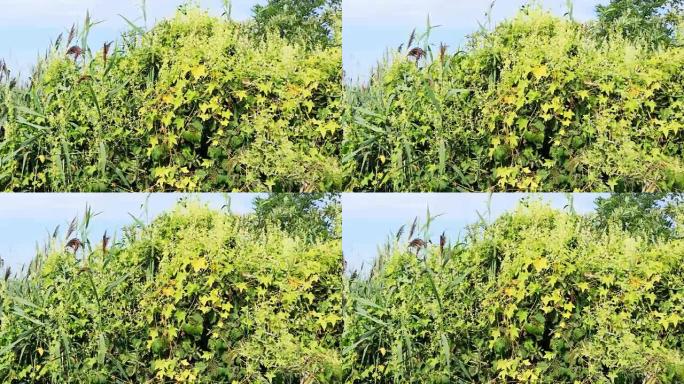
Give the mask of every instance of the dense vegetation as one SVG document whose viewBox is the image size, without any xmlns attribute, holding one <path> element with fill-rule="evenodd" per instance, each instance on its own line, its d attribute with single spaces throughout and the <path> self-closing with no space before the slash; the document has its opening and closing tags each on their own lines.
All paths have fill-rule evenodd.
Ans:
<svg viewBox="0 0 684 384">
<path fill-rule="evenodd" d="M 677 39 L 683 38 L 678 35 L 684 9 L 684 0 L 611 0 L 607 5 L 598 5 L 596 9 L 598 18 L 597 32 L 604 37 L 611 33 L 615 32 L 632 40 L 639 40 L 654 47 L 664 44 L 668 45 L 677 44 Z"/>
<path fill-rule="evenodd" d="M 368 85 L 349 86 L 346 96 L 351 109 L 342 117 L 345 130 L 344 162 L 352 168 L 351 189 L 390 191 L 606 191 L 627 192 L 684 190 L 684 77 L 684 48 L 681 43 L 682 12 L 681 1 L 614 1 L 598 9 L 598 20 L 586 23 L 576 22 L 571 16 L 557 17 L 534 6 L 525 7 L 514 18 L 504 21 L 491 30 L 483 29 L 471 35 L 462 51 L 450 53 L 446 46 L 435 50 L 429 43 L 429 30 L 423 35 L 414 34 L 407 45 L 375 71 Z"/>
<path fill-rule="evenodd" d="M 429 223 L 421 230 L 413 226 L 398 233 L 382 250 L 374 268 L 368 275 L 351 277 L 347 284 L 348 295 L 345 307 L 344 355 L 349 382 L 404 383 L 621 383 L 684 383 L 684 205 L 681 199 L 665 198 L 653 201 L 652 196 L 623 195 L 599 201 L 597 213 L 585 216 L 574 213 L 571 207 L 561 212 L 533 200 L 489 223 L 484 221 L 472 225 L 464 242 L 450 242 L 444 237 L 429 243 Z"/>
<path fill-rule="evenodd" d="M 7 383 L 171 383 L 298 383 L 337 382 L 341 377 L 339 342 L 341 331 L 342 258 L 338 223 L 323 230 L 318 239 L 309 241 L 281 229 L 281 223 L 261 215 L 238 216 L 210 209 L 191 201 L 182 203 L 173 211 L 163 214 L 148 225 L 138 223 L 126 229 L 122 240 L 114 242 L 105 236 L 101 242 L 87 242 L 87 215 L 79 229 L 73 224 L 62 241 L 57 231 L 41 254 L 35 259 L 28 273 L 16 278 L 8 273 L 0 283 L 0 382 Z M 337 204 L 327 200 L 316 202 L 325 211 L 327 204 Z M 289 201 L 279 204 L 284 210 Z"/>
<path fill-rule="evenodd" d="M 88 44 L 88 36 L 95 23 L 87 17 L 83 27 L 59 38 L 31 75 L 30 82 L 25 85 L 0 69 L 0 189 L 20 191 L 174 191 L 327 191 L 342 188 L 342 174 L 338 158 L 342 134 L 339 122 L 341 107 L 341 60 L 340 11 L 335 2 L 316 2 L 298 8 L 290 1 L 274 0 L 255 9 L 255 19 L 243 23 L 230 20 L 229 13 L 219 18 L 191 6 L 181 7 L 174 18 L 160 22 L 148 31 L 135 25 L 116 42 L 95 47 Z"/>
</svg>

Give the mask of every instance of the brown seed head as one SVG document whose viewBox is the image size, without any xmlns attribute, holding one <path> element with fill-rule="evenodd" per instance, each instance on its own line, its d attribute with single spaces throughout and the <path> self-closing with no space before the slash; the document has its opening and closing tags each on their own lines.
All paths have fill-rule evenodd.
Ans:
<svg viewBox="0 0 684 384">
<path fill-rule="evenodd" d="M 105 230 L 102 241 L 103 253 L 106 253 L 107 251 L 107 247 L 110 239 L 107 235 L 107 233 Z"/>
<path fill-rule="evenodd" d="M 73 23 L 69 33 L 66 44 L 67 46 L 71 44 L 73 41 L 75 37 L 76 33 L 76 27 Z"/>
<path fill-rule="evenodd" d="M 103 47 L 103 57 L 104 65 L 106 68 L 107 61 L 109 54 L 110 49 L 112 44 L 112 42 L 107 42 L 109 43 L 105 43 Z"/>
<path fill-rule="evenodd" d="M 412 46 L 414 41 L 415 41 L 416 33 L 416 29 L 414 28 L 409 38 L 407 46 L 408 47 Z"/>
</svg>

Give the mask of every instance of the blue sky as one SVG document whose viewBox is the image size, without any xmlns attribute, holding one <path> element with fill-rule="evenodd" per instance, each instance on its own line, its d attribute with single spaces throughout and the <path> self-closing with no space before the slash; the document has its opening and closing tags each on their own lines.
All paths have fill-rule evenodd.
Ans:
<svg viewBox="0 0 684 384">
<path fill-rule="evenodd" d="M 141 0 L 0 0 L 0 59 L 4 59 L 15 73 L 21 72 L 23 76 L 33 67 L 39 54 L 44 54 L 50 43 L 61 33 L 67 33 L 73 23 L 82 23 L 88 10 L 94 20 L 103 22 L 94 27 L 89 40 L 93 46 L 117 39 L 121 32 L 127 29 L 127 23 L 118 15 L 122 15 L 143 26 Z M 147 0 L 148 27 L 152 26 L 156 21 L 173 15 L 178 6 L 188 0 Z M 265 0 L 232 0 L 232 17 L 237 20 L 243 20 L 250 17 L 252 7 L 259 2 L 264 4 Z M 224 9 L 222 0 L 198 0 L 199 5 L 215 14 L 220 15 Z"/>
<path fill-rule="evenodd" d="M 417 194 L 343 194 L 342 200 L 343 208 L 343 250 L 349 271 L 364 269 L 372 264 L 377 252 L 377 247 L 383 244 L 388 236 L 395 234 L 402 225 L 410 226 L 416 216 L 424 224 L 428 207 L 432 216 L 442 214 L 434 221 L 430 233 L 437 238 L 442 232 L 446 232 L 448 238 L 455 239 L 461 237 L 466 226 L 478 221 L 478 212 L 487 218 L 488 203 L 491 199 L 489 218 L 494 219 L 503 213 L 516 207 L 520 200 L 530 195 L 516 193 L 494 194 L 457 193 Z M 594 202 L 601 194 L 535 194 L 533 198 L 538 198 L 548 202 L 553 206 L 561 209 L 568 205 L 568 197 L 572 196 L 574 209 L 579 213 L 588 213 L 595 209 Z"/>
<path fill-rule="evenodd" d="M 437 44 L 445 42 L 452 52 L 463 44 L 465 36 L 480 28 L 478 22 L 486 24 L 487 19 L 485 15 L 492 1 L 487 0 L 343 0 L 343 56 L 346 79 L 353 82 L 367 79 L 371 69 L 385 54 L 388 48 L 394 50 L 401 44 L 406 42 L 412 30 L 416 28 L 420 31 L 425 30 L 427 17 L 430 16 L 431 24 L 441 26 L 433 31 L 431 41 Z M 521 6 L 529 3 L 529 0 L 498 0 L 493 7 L 492 22 L 496 23 L 514 15 Z M 606 4 L 608 0 L 573 0 L 573 17 L 578 20 L 587 20 L 594 17 L 594 9 L 597 4 Z M 567 11 L 566 0 L 539 0 L 541 6 L 563 16 Z"/>
<path fill-rule="evenodd" d="M 92 207 L 93 212 L 100 213 L 92 220 L 89 232 L 93 239 L 100 239 L 106 230 L 113 239 L 122 227 L 133 223 L 132 215 L 144 221 L 150 220 L 174 206 L 180 197 L 190 197 L 206 203 L 219 210 L 229 201 L 232 213 L 243 214 L 252 212 L 252 203 L 257 194 L 164 194 L 120 193 L 118 194 L 0 194 L 0 256 L 13 271 L 18 271 L 32 259 L 35 253 L 36 245 L 43 245 L 43 241 L 50 235 L 59 224 L 62 234 L 73 218 L 82 219 L 87 204 Z M 147 209 L 142 209 L 147 201 Z"/>
</svg>

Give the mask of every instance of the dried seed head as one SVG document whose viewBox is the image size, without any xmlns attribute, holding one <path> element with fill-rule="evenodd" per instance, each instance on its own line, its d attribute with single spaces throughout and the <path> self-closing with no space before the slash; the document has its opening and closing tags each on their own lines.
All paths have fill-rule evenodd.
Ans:
<svg viewBox="0 0 684 384">
<path fill-rule="evenodd" d="M 408 237 L 409 238 L 413 237 L 414 234 L 417 226 L 417 216 L 414 220 L 409 232 Z"/>
<path fill-rule="evenodd" d="M 440 47 L 440 62 L 444 63 L 446 56 L 446 54 L 448 47 L 449 46 L 441 42 Z"/>
<path fill-rule="evenodd" d="M 8 80 L 10 77 L 10 71 L 6 64 L 6 62 L 4 60 L 0 59 L 0 81 L 4 80 L 2 79 Z"/>
<path fill-rule="evenodd" d="M 442 254 L 444 250 L 446 243 L 446 237 L 444 231 L 440 237 L 440 254 Z"/>
<path fill-rule="evenodd" d="M 67 46 L 71 44 L 73 41 L 75 37 L 76 33 L 76 25 L 74 24 L 73 23 L 69 33 L 66 44 Z"/>
<path fill-rule="evenodd" d="M 414 41 L 415 41 L 416 33 L 416 29 L 414 28 L 409 38 L 408 42 L 407 47 L 411 47 L 412 46 Z"/>
<path fill-rule="evenodd" d="M 107 233 L 105 230 L 102 241 L 103 253 L 106 253 L 107 251 L 107 247 L 110 239 L 107 235 Z"/>
<path fill-rule="evenodd" d="M 75 232 L 77 224 L 77 220 L 75 217 L 71 222 L 66 233 L 66 234 L 65 238 L 67 239 L 71 237 L 71 235 Z"/>
<path fill-rule="evenodd" d="M 405 229 L 405 225 L 402 225 L 399 229 L 396 234 L 396 240 L 398 241 L 401 237 L 403 234 Z"/>
<path fill-rule="evenodd" d="M 61 33 L 60 33 L 55 41 L 54 46 L 54 47 L 59 48 L 59 47 L 61 43 L 63 38 L 63 34 Z"/>
<path fill-rule="evenodd" d="M 103 55 L 104 65 L 106 68 L 107 61 L 112 43 L 113 42 L 107 42 L 109 43 L 105 43 L 103 47 Z"/>
</svg>

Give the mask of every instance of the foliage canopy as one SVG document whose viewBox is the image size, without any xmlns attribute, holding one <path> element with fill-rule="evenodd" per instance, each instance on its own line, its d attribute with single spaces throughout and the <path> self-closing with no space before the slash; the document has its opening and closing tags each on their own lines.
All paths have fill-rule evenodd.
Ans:
<svg viewBox="0 0 684 384">
<path fill-rule="evenodd" d="M 134 25 L 113 45 L 89 47 L 87 36 L 93 24 L 88 17 L 81 32 L 75 31 L 55 44 L 34 72 L 29 85 L 22 87 L 0 79 L 0 189 L 20 191 L 326 191 L 341 188 L 342 179 L 338 156 L 342 134 L 339 122 L 341 106 L 341 47 L 331 36 L 326 44 L 304 41 L 304 34 L 282 37 L 270 28 L 260 31 L 259 19 L 241 22 L 211 16 L 195 7 L 182 7 L 174 18 L 160 22 L 148 32 Z M 332 10 L 324 13 L 331 22 L 340 17 L 339 12 Z"/>
<path fill-rule="evenodd" d="M 341 333 L 342 271 L 340 239 L 308 241 L 292 237 L 273 224 L 262 225 L 252 216 L 238 216 L 213 210 L 187 201 L 147 225 L 137 224 L 126 229 L 121 242 L 91 244 L 87 241 L 61 240 L 55 235 L 46 249 L 33 263 L 28 277 L 0 281 L 0 379 L 5 383 L 47 383 L 170 382 L 203 383 L 258 382 L 267 383 L 335 382 L 340 376 L 339 337 Z M 86 238 L 69 231 L 66 238 Z"/>
<path fill-rule="evenodd" d="M 611 220 L 603 228 L 595 225 L 599 215 L 582 216 L 571 212 L 559 211 L 532 200 L 491 223 L 481 222 L 472 226 L 464 242 L 438 242 L 434 244 L 401 231 L 383 249 L 369 277 L 357 277 L 347 282 L 348 298 L 345 307 L 344 353 L 349 381 L 385 383 L 509 382 L 524 383 L 677 383 L 684 381 L 684 294 L 684 239 L 682 235 L 683 205 L 676 206 L 676 225 L 668 237 L 656 238 L 636 235 L 624 230 L 621 222 Z"/>
<path fill-rule="evenodd" d="M 604 36 L 612 32 L 617 32 L 628 38 L 642 41 L 653 46 L 666 45 L 677 43 L 677 34 L 682 32 L 677 30 L 681 24 L 684 7 L 684 0 L 611 0 L 608 5 L 597 5 L 598 25 L 598 33 Z"/>
<path fill-rule="evenodd" d="M 339 24 L 340 20 L 339 15 L 341 11 L 341 0 L 271 0 L 265 5 L 258 5 L 254 6 L 255 24 L 259 33 L 265 33 L 273 28 L 283 37 L 293 38 L 302 40 L 311 45 L 319 45 L 340 44 L 341 40 Z"/>
<path fill-rule="evenodd" d="M 284 231 L 294 236 L 300 237 L 305 241 L 311 241 L 331 239 L 341 239 L 341 207 L 339 195 L 329 194 L 313 193 L 309 194 L 274 194 L 266 198 L 255 198 L 255 217 L 258 223 L 265 225 L 269 223 L 276 223 Z"/>
<path fill-rule="evenodd" d="M 554 16 L 536 7 L 526 7 L 515 17 L 500 23 L 492 30 L 483 30 L 472 35 L 463 51 L 451 54 L 444 48 L 436 52 L 428 41 L 416 39 L 390 61 L 380 65 L 368 85 L 352 86 L 347 90 L 348 109 L 343 118 L 345 132 L 344 163 L 352 168 L 350 189 L 388 191 L 589 191 L 640 192 L 684 190 L 684 89 L 681 69 L 684 65 L 684 47 L 670 46 L 655 49 L 647 44 L 613 33 L 599 39 L 593 26 Z"/>
</svg>

